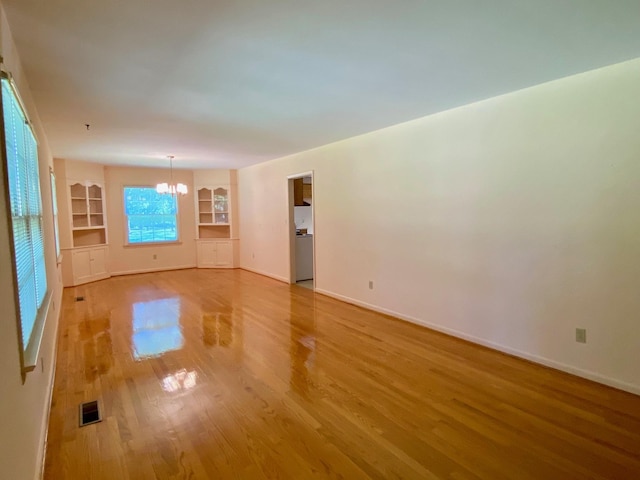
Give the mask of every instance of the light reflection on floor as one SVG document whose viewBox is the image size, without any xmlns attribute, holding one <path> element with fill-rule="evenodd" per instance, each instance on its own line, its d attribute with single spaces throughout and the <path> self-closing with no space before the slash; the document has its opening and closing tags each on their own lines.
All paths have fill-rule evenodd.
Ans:
<svg viewBox="0 0 640 480">
<path fill-rule="evenodd" d="M 136 303 L 132 305 L 132 324 L 133 328 L 132 343 L 133 356 L 137 360 L 161 355 L 166 352 L 182 348 L 184 340 L 180 323 L 180 297 L 169 298 Z"/>
<path fill-rule="evenodd" d="M 313 290 L 314 288 L 313 279 L 310 279 L 306 280 L 297 281 L 296 284 L 296 285 L 309 289 Z"/>
<path fill-rule="evenodd" d="M 186 369 L 182 369 L 177 372 L 166 376 L 161 383 L 163 390 L 170 393 L 176 392 L 182 390 L 188 390 L 196 386 L 197 382 L 197 371 L 187 371 Z"/>
</svg>

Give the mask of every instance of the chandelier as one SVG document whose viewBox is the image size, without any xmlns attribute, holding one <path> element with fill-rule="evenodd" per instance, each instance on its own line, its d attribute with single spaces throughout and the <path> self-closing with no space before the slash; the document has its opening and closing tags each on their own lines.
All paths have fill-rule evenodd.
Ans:
<svg viewBox="0 0 640 480">
<path fill-rule="evenodd" d="M 173 183 L 173 172 L 172 163 L 174 156 L 170 155 L 166 157 L 169 158 L 170 164 L 170 183 L 161 183 L 157 184 L 156 189 L 157 193 L 164 194 L 168 193 L 174 195 L 176 194 L 183 195 L 187 194 L 188 190 L 187 185 L 180 183 Z"/>
</svg>

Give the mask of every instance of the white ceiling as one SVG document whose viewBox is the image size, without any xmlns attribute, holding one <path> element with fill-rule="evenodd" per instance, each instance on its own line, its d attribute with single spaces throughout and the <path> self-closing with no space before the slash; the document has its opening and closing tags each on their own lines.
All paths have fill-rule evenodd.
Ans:
<svg viewBox="0 0 640 480">
<path fill-rule="evenodd" d="M 166 155 L 175 155 L 175 165 L 190 168 L 236 168 L 279 157 L 461 105 L 640 56 L 640 0 L 318 0 L 2 0 L 54 156 L 115 164 L 167 166 Z"/>
</svg>

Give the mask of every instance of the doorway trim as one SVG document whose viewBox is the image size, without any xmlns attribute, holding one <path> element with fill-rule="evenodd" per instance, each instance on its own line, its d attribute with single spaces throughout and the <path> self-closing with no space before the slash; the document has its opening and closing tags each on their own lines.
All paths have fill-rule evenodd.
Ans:
<svg viewBox="0 0 640 480">
<path fill-rule="evenodd" d="M 287 180 L 288 193 L 287 197 L 288 201 L 288 237 L 289 259 L 289 284 L 296 284 L 296 262 L 295 253 L 296 229 L 294 211 L 294 179 L 306 177 L 311 177 L 313 198 L 316 199 L 315 188 L 314 170 L 288 175 Z M 316 230 L 315 199 L 311 201 L 312 214 L 313 237 L 312 240 L 313 257 L 312 261 L 313 265 L 313 289 L 315 292 L 316 286 L 316 279 L 317 275 L 316 264 Z"/>
</svg>

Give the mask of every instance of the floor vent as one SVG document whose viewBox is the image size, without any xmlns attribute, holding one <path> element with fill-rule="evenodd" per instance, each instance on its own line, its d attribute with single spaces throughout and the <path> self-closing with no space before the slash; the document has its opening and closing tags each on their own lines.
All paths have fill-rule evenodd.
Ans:
<svg viewBox="0 0 640 480">
<path fill-rule="evenodd" d="M 77 296 L 76 298 L 75 296 L 75 301 L 78 302 L 84 301 L 84 296 Z"/>
<path fill-rule="evenodd" d="M 80 427 L 81 427 L 102 421 L 99 409 L 98 401 L 93 401 L 89 402 L 83 403 L 80 406 Z"/>
</svg>

